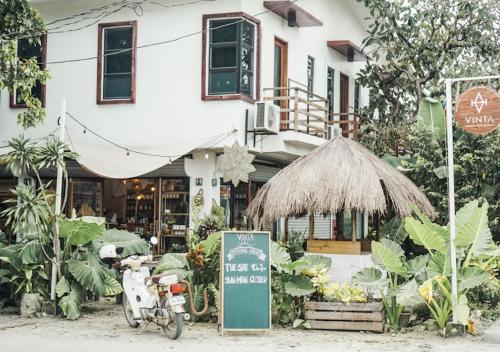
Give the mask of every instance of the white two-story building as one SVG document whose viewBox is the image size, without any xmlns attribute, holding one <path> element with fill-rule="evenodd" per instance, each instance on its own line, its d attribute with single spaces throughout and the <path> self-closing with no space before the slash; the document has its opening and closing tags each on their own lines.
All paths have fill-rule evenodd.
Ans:
<svg viewBox="0 0 500 352">
<path fill-rule="evenodd" d="M 42 34 L 42 47 L 30 47 L 25 39 L 18 39 L 18 53 L 24 57 L 35 56 L 50 70 L 51 78 L 45 86 L 38 85 L 33 92 L 42 99 L 46 113 L 45 123 L 36 128 L 24 131 L 16 124 L 16 115 L 23 110 L 23 102 L 2 90 L 0 97 L 0 138 L 2 142 L 23 133 L 35 139 L 42 138 L 57 130 L 61 107 L 65 101 L 67 142 L 80 156 L 79 161 L 68 164 L 70 183 L 68 212 L 73 208 L 81 215 L 105 215 L 113 225 L 143 234 L 162 234 L 168 238 L 166 246 L 183 241 L 192 220 L 193 200 L 196 195 L 203 195 L 205 213 L 214 201 L 226 208 L 227 226 L 246 228 L 243 212 L 260 186 L 284 166 L 324 142 L 329 136 L 329 125 L 338 126 L 347 137 L 355 133 L 357 109 L 368 104 L 368 92 L 356 83 L 356 75 L 367 61 L 359 46 L 366 35 L 365 8 L 354 0 L 309 0 L 287 1 L 237 0 L 192 1 L 182 0 L 125 0 L 112 3 L 108 0 L 32 0 L 47 23 L 47 33 Z M 235 187 L 223 182 L 216 170 L 216 156 L 235 141 L 248 146 L 251 153 L 256 155 L 250 180 Z M 4 169 L 0 169 L 0 197 L 10 197 L 8 190 L 17 182 Z M 264 102 L 262 119 L 256 119 L 256 102 Z M 44 177 L 54 177 L 48 170 Z M 324 231 L 331 232 L 331 222 Z"/>
</svg>

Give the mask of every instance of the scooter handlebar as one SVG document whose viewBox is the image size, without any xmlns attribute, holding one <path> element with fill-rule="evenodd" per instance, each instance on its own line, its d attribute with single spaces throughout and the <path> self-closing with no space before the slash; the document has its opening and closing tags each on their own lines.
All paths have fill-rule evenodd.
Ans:
<svg viewBox="0 0 500 352">
<path fill-rule="evenodd" d="M 153 259 L 152 255 L 149 255 L 145 256 L 137 256 L 139 257 L 132 256 L 122 260 L 121 262 L 120 260 L 120 266 L 131 266 L 135 264 L 136 265 L 140 265 L 148 261 L 152 261 Z"/>
</svg>

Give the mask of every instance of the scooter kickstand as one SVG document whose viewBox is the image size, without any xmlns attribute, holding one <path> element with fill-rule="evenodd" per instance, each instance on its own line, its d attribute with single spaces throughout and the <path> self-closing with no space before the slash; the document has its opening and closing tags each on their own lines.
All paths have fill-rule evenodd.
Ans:
<svg viewBox="0 0 500 352">
<path fill-rule="evenodd" d="M 143 334 L 141 333 L 146 329 L 150 322 L 149 321 L 145 321 L 143 325 L 141 327 L 136 334 L 137 335 Z"/>
</svg>

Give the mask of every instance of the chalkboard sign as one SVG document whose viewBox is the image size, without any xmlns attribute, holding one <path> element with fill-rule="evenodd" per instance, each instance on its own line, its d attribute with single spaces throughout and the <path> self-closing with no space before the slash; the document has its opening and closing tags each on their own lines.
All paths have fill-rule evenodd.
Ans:
<svg viewBox="0 0 500 352">
<path fill-rule="evenodd" d="M 270 236 L 270 232 L 258 232 L 231 231 L 222 233 L 221 264 L 222 330 L 267 330 L 271 328 L 271 301 Z"/>
</svg>

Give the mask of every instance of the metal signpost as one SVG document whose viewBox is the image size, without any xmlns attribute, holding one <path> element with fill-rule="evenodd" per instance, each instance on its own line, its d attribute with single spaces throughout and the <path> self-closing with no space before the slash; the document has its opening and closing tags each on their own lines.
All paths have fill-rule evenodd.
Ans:
<svg viewBox="0 0 500 352">
<path fill-rule="evenodd" d="M 452 83 L 467 81 L 485 81 L 495 79 L 500 79 L 500 74 L 493 76 L 473 77 L 446 79 L 445 83 L 446 97 L 446 125 L 447 133 L 448 191 L 449 213 L 450 245 L 450 254 L 452 278 L 451 277 L 452 289 L 453 319 L 453 323 L 458 323 L 458 318 L 456 309 L 458 301 L 457 266 L 455 242 L 456 234 L 455 207 L 454 182 L 454 164 L 453 141 L 453 130 L 452 87 Z M 496 128 L 500 120 L 500 116 L 487 116 L 484 112 L 481 114 L 484 107 L 488 106 L 488 100 L 479 92 L 470 100 L 470 104 L 467 108 L 473 108 L 478 115 L 474 116 L 470 115 L 466 124 L 461 126 L 467 131 L 476 134 L 484 134 Z M 498 106 L 498 95 L 495 102 Z M 489 108 L 492 107 L 491 101 Z M 500 109 L 497 113 L 500 115 Z"/>
</svg>

